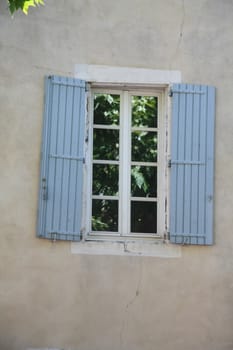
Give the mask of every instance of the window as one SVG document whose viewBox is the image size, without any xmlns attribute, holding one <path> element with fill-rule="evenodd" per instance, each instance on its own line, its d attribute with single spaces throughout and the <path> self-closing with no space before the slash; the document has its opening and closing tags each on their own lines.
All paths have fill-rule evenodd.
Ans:
<svg viewBox="0 0 233 350">
<path fill-rule="evenodd" d="M 164 142 L 165 126 L 163 112 L 163 93 L 158 90 L 135 91 L 126 88 L 122 90 L 110 90 L 92 89 L 90 96 L 90 123 L 89 152 L 91 161 L 88 165 L 89 172 L 89 183 L 88 198 L 92 198 L 88 204 L 86 227 L 88 233 L 95 236 L 100 235 L 146 237 L 151 237 L 164 234 L 165 225 L 165 192 L 162 186 L 165 173 L 165 155 Z"/>
<path fill-rule="evenodd" d="M 112 90 L 106 89 L 102 90 L 93 88 L 89 108 L 91 120 L 86 119 L 87 99 L 85 80 L 52 76 L 46 79 L 45 117 L 43 130 L 37 236 L 43 238 L 59 240 L 81 241 L 83 232 L 88 233 L 89 238 L 99 235 L 121 236 L 155 237 L 165 232 L 171 243 L 182 244 L 208 245 L 213 244 L 214 128 L 215 89 L 209 86 L 188 84 L 171 84 L 170 89 L 170 97 L 165 98 L 162 92 L 155 88 L 142 90 L 125 88 Z M 162 107 L 171 103 L 171 123 L 169 134 L 166 122 L 166 114 Z M 168 172 L 170 176 L 168 198 L 167 202 L 164 177 Z M 85 142 L 89 145 L 89 158 L 85 156 Z M 86 213 L 82 209 L 82 202 L 87 209 Z M 85 120 L 89 133 L 85 132 Z M 166 159 L 166 152 L 170 156 L 170 160 Z"/>
</svg>

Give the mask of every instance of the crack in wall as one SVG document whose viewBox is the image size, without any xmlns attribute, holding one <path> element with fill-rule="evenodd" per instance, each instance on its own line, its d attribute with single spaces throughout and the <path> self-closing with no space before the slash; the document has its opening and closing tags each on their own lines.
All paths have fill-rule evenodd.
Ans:
<svg viewBox="0 0 233 350">
<path fill-rule="evenodd" d="M 181 40 L 182 40 L 184 27 L 185 19 L 185 0 L 182 0 L 182 18 L 180 26 L 180 31 L 178 44 L 180 44 Z"/>
<path fill-rule="evenodd" d="M 134 304 L 137 298 L 140 294 L 142 278 L 142 261 L 143 260 L 139 259 L 139 263 L 138 280 L 135 292 L 131 299 L 129 300 L 125 307 L 124 311 L 124 315 L 122 323 L 122 325 L 120 333 L 120 348 L 122 349 L 124 345 L 124 337 L 126 333 L 128 325 L 128 316 L 130 307 Z"/>
<path fill-rule="evenodd" d="M 181 45 L 181 44 L 183 37 L 185 21 L 186 12 L 185 9 L 185 0 L 181 0 L 182 4 L 182 10 L 181 21 L 180 23 L 178 37 L 174 53 L 171 59 L 170 65 L 169 68 L 170 70 L 172 66 L 172 64 L 178 52 Z"/>
</svg>

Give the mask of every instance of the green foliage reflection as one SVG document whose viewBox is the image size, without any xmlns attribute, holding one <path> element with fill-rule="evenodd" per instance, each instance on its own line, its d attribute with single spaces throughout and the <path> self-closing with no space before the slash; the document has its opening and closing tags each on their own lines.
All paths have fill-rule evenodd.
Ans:
<svg viewBox="0 0 233 350">
<path fill-rule="evenodd" d="M 92 230 L 95 231 L 106 231 L 117 232 L 118 230 L 118 201 L 116 200 L 104 200 L 94 199 L 92 202 Z"/>
<path fill-rule="evenodd" d="M 142 127 L 140 126 L 149 127 L 157 127 L 157 97 L 149 96 L 133 96 L 132 99 L 132 126 L 135 127 Z"/>
<path fill-rule="evenodd" d="M 157 132 L 138 131 L 134 131 L 132 134 L 132 161 L 149 162 L 157 162 Z"/>
<path fill-rule="evenodd" d="M 117 195 L 118 191 L 118 166 L 116 165 L 102 164 L 94 164 L 93 167 L 93 194 L 96 195 Z"/>
<path fill-rule="evenodd" d="M 135 197 L 156 197 L 157 195 L 157 167 L 136 166 L 132 166 L 131 171 L 131 195 Z"/>
<path fill-rule="evenodd" d="M 118 95 L 106 94 L 95 94 L 94 99 L 94 124 L 116 125 L 119 125 L 120 102 L 120 96 Z"/>
<path fill-rule="evenodd" d="M 93 159 L 98 160 L 115 160 L 119 159 L 119 131 L 117 130 L 105 129 L 94 129 L 93 136 Z"/>
</svg>

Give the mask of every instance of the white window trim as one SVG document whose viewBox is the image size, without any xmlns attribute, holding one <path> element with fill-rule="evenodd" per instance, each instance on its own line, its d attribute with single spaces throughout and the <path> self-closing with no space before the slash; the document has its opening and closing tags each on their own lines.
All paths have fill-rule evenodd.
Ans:
<svg viewBox="0 0 233 350">
<path fill-rule="evenodd" d="M 102 83 L 135 84 L 146 84 L 147 86 L 152 84 L 160 86 L 163 85 L 169 85 L 173 83 L 177 83 L 181 82 L 181 72 L 176 70 L 159 70 L 139 68 L 125 67 L 119 67 L 100 65 L 76 64 L 75 67 L 75 77 L 90 82 L 95 83 L 93 82 L 104 84 Z"/>
<path fill-rule="evenodd" d="M 103 66 L 97 65 L 77 64 L 75 67 L 75 77 L 86 81 L 90 83 L 95 83 L 95 86 L 108 87 L 114 84 L 115 87 L 118 83 L 122 88 L 122 84 L 129 84 L 136 89 L 138 84 L 140 91 L 144 87 L 158 88 L 163 88 L 165 92 L 164 95 L 165 100 L 163 104 L 166 109 L 164 112 L 165 117 L 164 119 L 165 127 L 169 129 L 169 125 L 168 121 L 170 113 L 170 106 L 167 98 L 169 86 L 173 83 L 177 83 L 181 82 L 181 72 L 179 71 L 146 69 L 140 68 Z M 151 256 L 162 257 L 168 257 L 172 258 L 181 256 L 181 247 L 172 245 L 168 241 L 161 238 L 155 242 L 155 239 L 151 240 L 136 240 L 130 239 L 121 241 L 111 240 L 111 238 L 96 240 L 87 241 L 87 237 L 84 236 L 84 239 L 82 243 L 71 242 L 71 252 L 74 254 L 92 254 L 96 255 L 100 254 L 121 255 Z M 169 191 L 168 184 L 164 183 L 165 188 Z M 169 143 L 164 147 L 169 151 Z M 87 204 L 84 198 L 84 207 L 87 208 Z M 84 221 L 84 226 L 87 224 Z"/>
</svg>

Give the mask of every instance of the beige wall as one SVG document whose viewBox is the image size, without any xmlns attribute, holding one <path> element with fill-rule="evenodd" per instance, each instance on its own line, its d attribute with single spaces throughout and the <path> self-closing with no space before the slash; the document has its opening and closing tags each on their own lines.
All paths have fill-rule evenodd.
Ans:
<svg viewBox="0 0 233 350">
<path fill-rule="evenodd" d="M 1 152 L 0 211 L 0 350 L 23 350 L 30 347 L 58 347 L 71 350 L 204 350 L 233 350 L 233 214 L 233 163 L 232 159 L 233 141 L 232 95 L 233 73 L 233 2 L 229 0 L 74 0 L 48 0 L 45 7 L 31 10 L 27 17 L 18 13 L 11 19 L 7 12 L 5 1 L 0 1 L 0 148 Z M 70 243 L 53 243 L 35 238 L 41 131 L 43 108 L 43 77 L 49 74 L 73 75 L 76 63 L 180 70 L 184 82 L 210 84 L 217 87 L 215 206 L 215 245 L 211 247 L 182 247 L 182 257 L 173 259 L 142 257 L 71 255 Z"/>
</svg>

